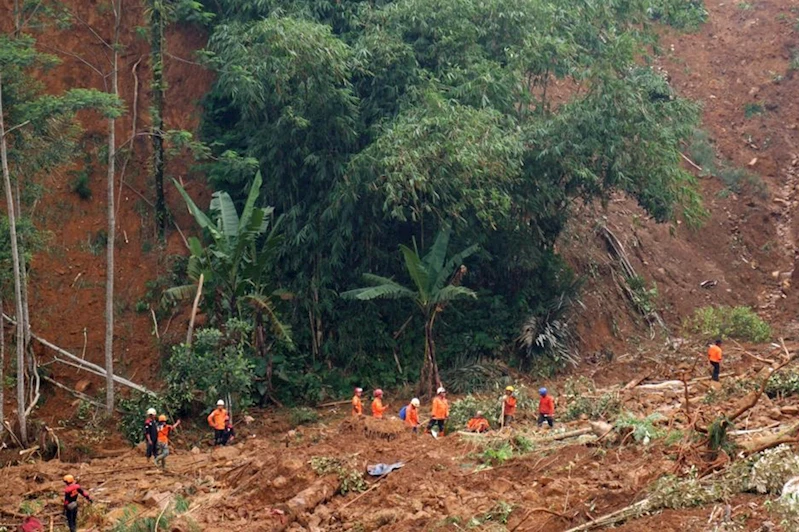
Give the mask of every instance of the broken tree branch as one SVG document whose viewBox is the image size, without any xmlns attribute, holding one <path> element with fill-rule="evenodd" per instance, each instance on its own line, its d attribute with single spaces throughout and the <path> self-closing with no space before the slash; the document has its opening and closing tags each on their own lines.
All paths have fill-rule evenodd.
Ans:
<svg viewBox="0 0 799 532">
<path fill-rule="evenodd" d="M 80 365 L 86 370 L 101 376 L 105 377 L 106 375 L 104 368 L 90 362 L 83 360 L 79 357 L 69 352 L 31 332 L 31 337 L 43 345 L 55 351 L 65 357 Z M 116 375 L 112 375 L 115 382 L 145 394 L 156 395 L 154 392 L 125 378 Z M 16 324 L 16 320 L 3 313 L 1 317 L 11 324 Z"/>
</svg>

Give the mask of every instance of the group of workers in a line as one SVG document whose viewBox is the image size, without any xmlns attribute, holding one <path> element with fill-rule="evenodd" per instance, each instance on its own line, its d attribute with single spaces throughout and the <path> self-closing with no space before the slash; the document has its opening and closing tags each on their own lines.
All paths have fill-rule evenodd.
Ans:
<svg viewBox="0 0 799 532">
<path fill-rule="evenodd" d="M 435 428 L 434 436 L 443 436 L 447 419 L 449 418 L 449 404 L 447 400 L 445 388 L 439 387 L 431 405 L 431 417 L 426 426 L 425 433 L 429 433 Z M 538 427 L 546 422 L 550 428 L 554 426 L 554 400 L 545 388 L 540 388 L 539 413 L 537 421 Z M 501 423 L 504 428 L 511 425 L 516 415 L 517 402 L 513 386 L 506 386 L 502 401 L 502 414 Z M 399 411 L 399 417 L 415 434 L 421 425 L 419 414 L 420 402 L 419 398 L 414 398 Z M 382 419 L 390 407 L 383 403 L 384 392 L 380 389 L 376 389 L 373 393 L 373 399 L 371 405 L 371 413 L 373 418 Z M 477 411 L 474 416 L 467 421 L 466 430 L 472 432 L 485 432 L 490 430 L 490 424 L 481 411 Z M 363 397 L 363 388 L 357 387 L 351 402 L 352 408 L 352 416 L 356 417 L 364 415 Z"/>
</svg>

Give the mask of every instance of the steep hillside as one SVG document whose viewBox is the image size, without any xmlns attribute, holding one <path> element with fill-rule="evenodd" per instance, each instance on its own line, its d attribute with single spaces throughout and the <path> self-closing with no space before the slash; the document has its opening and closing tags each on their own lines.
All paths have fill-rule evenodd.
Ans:
<svg viewBox="0 0 799 532">
<path fill-rule="evenodd" d="M 614 282 L 611 270 L 621 271 L 596 228 L 605 224 L 621 241 L 634 268 L 650 286 L 657 285 L 655 303 L 674 334 L 679 335 L 681 322 L 696 308 L 710 304 L 748 305 L 790 334 L 796 334 L 797 232 L 799 225 L 796 214 L 799 203 L 799 149 L 799 77 L 796 73 L 798 3 L 762 1 L 747 3 L 709 1 L 709 21 L 694 33 L 663 32 L 660 44 L 663 55 L 657 59 L 680 94 L 703 103 L 703 130 L 707 132 L 718 155 L 714 164 L 744 169 L 754 175 L 754 186 L 746 185 L 734 193 L 717 172 L 707 175 L 686 161 L 685 166 L 699 175 L 709 218 L 699 230 L 680 224 L 655 225 L 631 200 L 616 196 L 606 208 L 582 209 L 561 241 L 566 257 L 587 279 L 583 300 L 587 308 L 580 313 L 579 326 L 586 353 L 626 348 L 624 340 L 647 329 Z M 703 281 L 717 281 L 713 287 L 700 288 Z M 690 160 L 694 146 L 686 146 L 684 152 Z"/>
</svg>

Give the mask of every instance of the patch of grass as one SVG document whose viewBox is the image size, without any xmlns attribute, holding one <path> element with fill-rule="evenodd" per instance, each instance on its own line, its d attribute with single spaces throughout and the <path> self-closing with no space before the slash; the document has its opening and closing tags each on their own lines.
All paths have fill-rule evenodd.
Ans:
<svg viewBox="0 0 799 532">
<path fill-rule="evenodd" d="M 718 170 L 718 176 L 727 187 L 733 192 L 738 193 L 746 189 L 750 189 L 760 194 L 765 194 L 767 190 L 765 184 L 759 176 L 748 171 L 746 169 L 734 167 L 726 167 Z"/>
<path fill-rule="evenodd" d="M 496 447 L 491 447 L 487 448 L 481 453 L 481 457 L 484 463 L 491 466 L 497 466 L 502 464 L 513 457 L 513 449 L 509 442 L 503 442 L 502 444 Z"/>
<path fill-rule="evenodd" d="M 105 251 L 108 241 L 108 236 L 105 229 L 99 229 L 96 233 L 87 235 L 87 237 L 85 249 L 89 251 L 94 255 L 99 256 Z"/>
<path fill-rule="evenodd" d="M 795 71 L 799 70 L 799 48 L 794 48 L 791 53 L 791 59 L 789 63 L 789 71 Z M 797 22 L 797 31 L 799 31 L 799 22 Z"/>
<path fill-rule="evenodd" d="M 316 423 L 319 419 L 318 413 L 313 409 L 305 407 L 292 408 L 289 414 L 289 420 L 293 427 L 300 426 L 300 425 Z"/>
<path fill-rule="evenodd" d="M 138 300 L 135 305 L 135 311 L 140 314 L 143 313 L 147 312 L 149 309 L 149 303 L 146 301 L 142 300 Z"/>
<path fill-rule="evenodd" d="M 484 531 L 486 526 L 492 524 L 502 525 L 507 525 L 509 517 L 515 507 L 511 504 L 500 500 L 493 507 L 483 514 L 472 518 L 468 524 L 469 528 L 479 528 Z M 502 530 L 506 529 L 502 526 Z"/>
<path fill-rule="evenodd" d="M 756 7 L 752 4 L 747 2 L 740 2 L 736 5 L 738 9 L 744 11 L 749 11 L 754 9 Z"/>
<path fill-rule="evenodd" d="M 688 319 L 686 326 L 692 332 L 700 334 L 709 339 L 722 338 L 732 338 L 759 343 L 768 341 L 772 334 L 771 327 L 750 308 L 742 306 L 734 307 L 723 306 L 715 307 L 708 306 L 697 309 L 692 317 Z"/>
<path fill-rule="evenodd" d="M 711 175 L 716 173 L 716 150 L 708 133 L 701 129 L 695 128 L 688 146 L 688 152 L 692 161 L 702 168 L 702 175 Z"/>
<path fill-rule="evenodd" d="M 746 119 L 750 119 L 754 116 L 764 114 L 766 110 L 762 103 L 751 103 L 751 102 L 744 105 L 744 114 Z"/>
<path fill-rule="evenodd" d="M 675 28 L 687 31 L 694 31 L 707 21 L 708 13 L 702 0 L 652 0 L 648 9 L 649 16 L 653 20 L 658 21 L 671 26 Z"/>
</svg>

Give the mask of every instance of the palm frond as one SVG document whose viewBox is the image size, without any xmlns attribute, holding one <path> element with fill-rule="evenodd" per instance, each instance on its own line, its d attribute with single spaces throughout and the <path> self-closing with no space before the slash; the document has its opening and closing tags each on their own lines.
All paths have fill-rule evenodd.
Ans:
<svg viewBox="0 0 799 532">
<path fill-rule="evenodd" d="M 290 326 L 282 322 L 279 317 L 273 303 L 270 298 L 255 294 L 251 294 L 246 298 L 252 301 L 254 305 L 261 309 L 268 318 L 274 335 L 288 344 L 293 347 L 293 343 Z"/>
<path fill-rule="evenodd" d="M 443 303 L 457 299 L 461 299 L 469 297 L 474 299 L 478 298 L 476 292 L 466 287 L 460 286 L 449 285 L 436 292 L 435 293 L 431 303 Z"/>
</svg>

